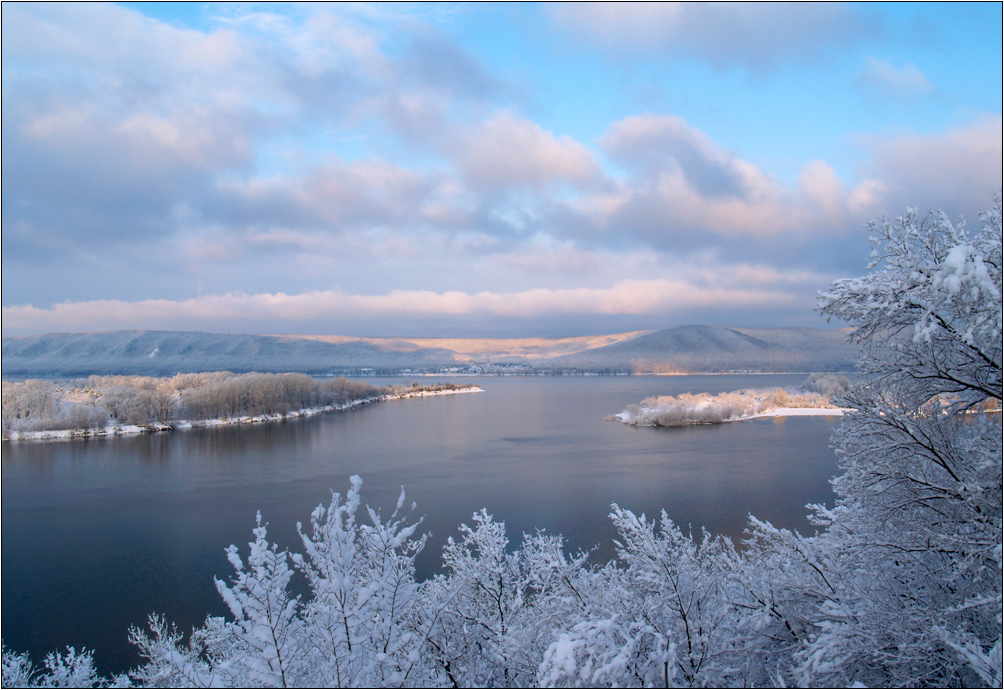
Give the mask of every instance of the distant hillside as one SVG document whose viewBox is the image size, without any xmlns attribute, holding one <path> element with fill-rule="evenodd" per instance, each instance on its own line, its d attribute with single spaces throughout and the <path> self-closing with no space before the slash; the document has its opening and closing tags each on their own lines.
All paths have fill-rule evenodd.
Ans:
<svg viewBox="0 0 1004 690">
<path fill-rule="evenodd" d="M 163 376 L 214 370 L 276 372 L 300 372 L 312 374 L 343 373 L 359 373 L 364 369 L 374 369 L 376 373 L 390 373 L 417 367 L 447 367 L 455 362 L 454 353 L 443 349 L 383 349 L 369 342 L 351 341 L 337 344 L 293 337 L 162 331 L 118 331 L 97 333 L 51 334 L 19 338 L 5 338 L 2 342 L 3 376 L 83 376 L 91 374 L 127 374 Z"/>
<path fill-rule="evenodd" d="M 588 371 L 629 371 L 633 373 L 720 372 L 739 371 L 776 372 L 853 371 L 858 354 L 857 348 L 847 342 L 848 331 L 844 329 L 798 329 L 794 328 L 756 329 L 697 326 L 686 326 L 645 333 L 632 339 L 578 353 L 542 360 L 538 365 L 558 369 L 574 369 Z"/>
<path fill-rule="evenodd" d="M 358 338 L 339 336 L 289 336 L 237 335 L 165 331 L 128 331 L 58 334 L 2 339 L 2 374 L 7 377 L 75 377 L 97 374 L 166 375 L 218 370 L 351 375 L 441 373 L 647 373 L 756 371 L 769 372 L 852 371 L 858 350 L 846 342 L 846 329 L 757 329 L 687 326 L 661 330 L 575 338 L 502 339 Z"/>
</svg>

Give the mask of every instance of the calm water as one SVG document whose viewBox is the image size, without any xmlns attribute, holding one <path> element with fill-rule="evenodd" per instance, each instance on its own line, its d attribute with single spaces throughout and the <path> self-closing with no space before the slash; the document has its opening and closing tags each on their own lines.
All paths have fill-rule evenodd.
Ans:
<svg viewBox="0 0 1004 690">
<path fill-rule="evenodd" d="M 44 652 L 68 645 L 93 649 L 100 672 L 122 671 L 139 661 L 126 639 L 128 626 L 143 625 L 149 612 L 163 613 L 183 630 L 225 611 L 212 580 L 232 576 L 223 549 L 235 542 L 245 555 L 256 511 L 261 510 L 272 541 L 299 551 L 294 527 L 335 490 L 344 493 L 352 473 L 363 476 L 363 502 L 390 511 L 403 484 L 432 537 L 419 565 L 424 576 L 438 568 L 442 542 L 482 507 L 506 523 L 511 540 L 538 528 L 565 535 L 572 549 L 597 548 L 596 560 L 611 559 L 614 533 L 607 518 L 611 502 L 654 517 L 663 507 L 674 521 L 740 537 L 749 512 L 776 524 L 810 532 L 804 504 L 833 501 L 828 481 L 837 467 L 829 442 L 835 418 L 793 418 L 678 429 L 635 428 L 603 419 L 648 396 L 800 384 L 805 376 L 753 376 L 478 378 L 484 393 L 405 400 L 364 406 L 353 411 L 282 423 L 80 442 L 3 445 L 2 455 L 2 634 L 5 645 L 40 660 Z"/>
</svg>

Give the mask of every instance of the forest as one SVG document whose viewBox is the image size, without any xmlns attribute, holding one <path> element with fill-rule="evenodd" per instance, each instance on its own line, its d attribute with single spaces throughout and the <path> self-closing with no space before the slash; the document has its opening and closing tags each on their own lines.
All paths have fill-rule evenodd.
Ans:
<svg viewBox="0 0 1004 690">
<path fill-rule="evenodd" d="M 2 428 L 4 440 L 47 438 L 43 432 L 64 430 L 72 432 L 69 437 L 85 437 L 120 431 L 125 427 L 150 431 L 158 431 L 203 423 L 276 419 L 291 415 L 333 410 L 359 402 L 470 390 L 471 386 L 449 383 L 378 386 L 344 378 L 316 378 L 303 374 L 207 372 L 199 374 L 178 374 L 172 377 L 118 376 L 91 376 L 87 379 L 59 383 L 36 379 L 17 382 L 3 381 Z"/>
<path fill-rule="evenodd" d="M 268 541 L 268 524 L 259 513 L 248 548 L 228 547 L 232 576 L 215 584 L 231 615 L 210 618 L 193 631 L 180 631 L 157 614 L 128 634 L 146 662 L 122 677 L 98 678 L 89 653 L 70 649 L 49 654 L 37 668 L 25 654 L 3 650 L 4 686 L 85 686 L 101 684 L 165 687 L 527 687 L 531 686 L 730 687 L 1000 687 L 1002 680 L 1002 421 L 997 409 L 1002 393 L 1001 203 L 999 196 L 974 233 L 937 212 L 923 216 L 911 209 L 901 218 L 871 222 L 875 255 L 865 276 L 837 281 L 818 297 L 821 315 L 850 324 L 862 352 L 857 381 L 832 398 L 849 409 L 833 439 L 839 462 L 835 505 L 811 505 L 815 534 L 806 536 L 751 517 L 746 538 L 738 546 L 722 536 L 685 531 L 662 514 L 657 520 L 612 505 L 610 516 L 618 532 L 616 560 L 595 565 L 585 553 L 568 553 L 559 535 L 527 534 L 519 545 L 508 544 L 503 523 L 481 510 L 443 548 L 443 574 L 417 582 L 413 562 L 427 541 L 403 493 L 391 510 L 364 507 L 359 476 L 297 526 L 301 544 L 294 551 Z M 309 596 L 294 596 L 289 583 L 295 574 L 307 580 Z"/>
<path fill-rule="evenodd" d="M 92 376 L 85 380 L 63 383 L 34 379 L 21 382 L 2 382 L 2 430 L 5 439 L 20 433 L 59 430 L 90 430 L 123 425 L 165 427 L 178 422 L 281 415 L 300 410 L 334 407 L 391 393 L 391 389 L 342 378 L 318 379 L 302 374 L 281 374 L 211 372 L 198 374 L 181 374 L 165 378 L 137 376 Z"/>
</svg>

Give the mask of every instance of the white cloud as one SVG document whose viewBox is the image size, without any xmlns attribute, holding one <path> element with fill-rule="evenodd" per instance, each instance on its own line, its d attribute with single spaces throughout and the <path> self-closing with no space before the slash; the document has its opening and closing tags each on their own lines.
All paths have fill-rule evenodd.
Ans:
<svg viewBox="0 0 1004 690">
<path fill-rule="evenodd" d="M 985 114 L 969 123 L 937 134 L 903 134 L 891 137 L 863 136 L 858 139 L 871 158 L 862 168 L 869 177 L 880 182 L 881 193 L 868 211 L 889 216 L 900 214 L 908 206 L 943 209 L 952 217 L 964 215 L 974 222 L 977 211 L 989 206 L 993 195 L 1002 189 L 1002 117 L 998 114 Z"/>
<path fill-rule="evenodd" d="M 883 97 L 900 98 L 906 98 L 927 95 L 934 91 L 934 87 L 917 67 L 911 63 L 907 63 L 899 68 L 890 63 L 872 57 L 868 59 L 867 64 L 858 76 L 858 81 L 871 90 L 875 94 Z"/>
<path fill-rule="evenodd" d="M 691 56 L 706 60 L 719 70 L 741 65 L 760 71 L 785 60 L 805 61 L 827 50 L 852 44 L 870 32 L 866 22 L 854 8 L 835 3 L 759 3 L 627 2 L 591 3 L 562 3 L 554 7 L 552 13 L 557 24 L 591 42 L 596 42 L 616 53 L 631 55 L 640 51 Z"/>
<path fill-rule="evenodd" d="M 908 204 L 973 215 L 1001 185 L 999 114 L 942 134 L 858 136 L 856 176 L 837 175 L 834 161 L 814 160 L 786 184 L 730 142 L 671 113 L 637 115 L 604 101 L 598 112 L 619 113 L 598 141 L 578 140 L 526 112 L 558 113 L 540 89 L 528 95 L 533 108 L 518 108 L 494 53 L 468 53 L 438 25 L 365 14 L 397 12 L 380 6 L 309 7 L 215 6 L 214 27 L 202 32 L 178 28 L 116 5 L 5 5 L 4 11 L 4 296 L 14 315 L 33 314 L 46 324 L 68 319 L 91 329 L 82 315 L 127 327 L 124 314 L 153 321 L 197 319 L 217 306 L 233 320 L 268 318 L 291 324 L 289 314 L 411 314 L 507 315 L 502 301 L 541 314 L 566 314 L 591 301 L 632 310 L 635 304 L 711 305 L 710 295 L 742 302 L 773 291 L 786 296 L 795 282 L 767 276 L 758 284 L 742 262 L 794 276 L 788 265 L 813 274 L 861 267 L 857 235 L 868 216 L 899 213 Z M 720 66 L 768 67 L 793 57 L 806 38 L 833 46 L 858 35 L 852 24 L 860 11 L 841 7 L 686 5 L 545 7 L 574 32 L 599 42 L 698 57 Z M 872 77 L 916 91 L 927 81 L 907 64 L 870 63 Z M 584 89 L 610 86 L 609 61 L 595 74 L 568 73 Z M 702 118 L 689 87 L 680 83 L 680 107 Z M 669 277 L 678 283 L 647 282 L 643 297 L 615 286 Z M 187 303 L 197 284 L 222 297 Z M 735 75 L 711 75 L 708 89 L 722 89 Z M 687 264 L 708 266 L 715 279 L 680 269 Z M 787 36 L 802 18 L 809 22 L 801 36 Z M 50 306 L 75 294 L 73 310 Z M 809 31 L 829 17 L 834 30 Z M 821 120 L 830 137 L 847 136 Z M 101 303 L 89 300 L 124 296 L 130 300 Z M 515 64 L 508 77 L 531 63 Z"/>
<path fill-rule="evenodd" d="M 849 196 L 861 193 L 857 189 L 848 191 L 825 161 L 813 161 L 799 174 L 795 188 L 786 188 L 764 170 L 725 149 L 704 132 L 676 116 L 643 115 L 626 118 L 612 124 L 600 143 L 613 160 L 633 173 L 617 191 L 581 200 L 580 207 L 608 228 L 634 232 L 658 245 L 679 247 L 682 242 L 697 243 L 696 230 L 709 242 L 717 238 L 751 238 L 759 241 L 811 230 L 828 233 L 847 231 L 847 220 L 853 211 Z"/>
</svg>

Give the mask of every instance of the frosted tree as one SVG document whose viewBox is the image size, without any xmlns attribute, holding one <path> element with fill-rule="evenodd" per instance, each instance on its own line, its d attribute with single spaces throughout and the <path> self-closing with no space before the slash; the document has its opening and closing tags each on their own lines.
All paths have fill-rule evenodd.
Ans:
<svg viewBox="0 0 1004 690">
<path fill-rule="evenodd" d="M 302 644 L 299 638 L 301 622 L 296 615 L 298 599 L 289 593 L 289 583 L 293 573 L 288 563 L 288 553 L 267 542 L 267 526 L 262 524 L 259 512 L 254 533 L 255 541 L 250 543 L 247 568 L 243 563 L 235 546 L 227 547 L 227 557 L 236 572 L 232 585 L 216 579 L 216 587 L 235 620 L 219 628 L 223 644 L 230 643 L 244 654 L 237 655 L 232 666 L 241 682 L 236 684 L 262 685 L 273 687 L 289 687 L 293 685 L 302 660 Z"/>
<path fill-rule="evenodd" d="M 187 645 L 182 644 L 182 636 L 161 617 L 151 616 L 149 620 L 151 635 L 134 628 L 130 632 L 130 641 L 138 646 L 147 663 L 130 674 L 139 684 L 163 687 L 291 687 L 307 683 L 303 661 L 302 620 L 297 616 L 298 598 L 290 594 L 289 585 L 293 572 L 288 563 L 288 553 L 267 541 L 267 526 L 262 524 L 259 512 L 246 566 L 233 545 L 227 548 L 228 561 L 236 571 L 231 585 L 216 579 L 216 587 L 233 616 L 233 620 L 210 617 L 202 628 L 194 630 Z"/>
<path fill-rule="evenodd" d="M 731 683 L 733 661 L 731 650 L 736 637 L 736 617 L 726 594 L 726 571 L 720 566 L 734 554 L 730 542 L 704 532 L 698 540 L 684 534 L 663 511 L 660 522 L 654 522 L 614 505 L 611 517 L 619 533 L 617 552 L 622 567 L 604 567 L 594 585 L 589 616 L 565 629 L 547 649 L 539 669 L 538 681 L 543 685 L 690 687 Z"/>
<path fill-rule="evenodd" d="M 205 688 L 222 686 L 230 674 L 215 672 L 214 667 L 219 663 L 225 665 L 227 657 L 232 653 L 232 647 L 213 653 L 210 649 L 207 631 L 220 629 L 224 624 L 223 619 L 208 618 L 205 628 L 194 630 L 186 645 L 183 641 L 183 636 L 173 624 L 168 624 L 163 616 L 152 614 L 148 617 L 149 632 L 135 626 L 129 629 L 129 641 L 136 646 L 141 656 L 148 661 L 128 674 L 136 687 L 181 688 Z"/>
<path fill-rule="evenodd" d="M 50 652 L 45 657 L 42 670 L 34 667 L 27 654 L 17 654 L 3 646 L 2 651 L 2 682 L 4 687 L 47 688 L 88 688 L 102 686 L 108 681 L 99 677 L 94 668 L 92 654 L 86 650 L 78 652 L 72 647 L 68 647 L 65 652 Z M 117 679 L 124 684 L 127 679 Z"/>
<path fill-rule="evenodd" d="M 846 405 L 856 408 L 835 436 L 843 472 L 833 483 L 839 499 L 833 510 L 817 507 L 816 519 L 827 528 L 825 540 L 817 542 L 820 563 L 825 562 L 834 590 L 821 605 L 815 633 L 802 658 L 799 681 L 806 684 L 927 685 L 1001 685 L 1002 434 L 1000 414 L 985 411 L 1000 405 L 1002 356 L 1001 205 L 999 198 L 981 217 L 981 228 L 972 234 L 939 212 L 920 217 L 914 209 L 894 221 L 873 221 L 875 251 L 866 277 L 839 281 L 820 297 L 820 311 L 857 327 L 853 337 L 862 345 L 862 381 L 844 395 Z"/>
<path fill-rule="evenodd" d="M 357 522 L 362 480 L 354 475 L 344 501 L 334 492 L 329 507 L 317 506 L 311 517 L 311 532 L 309 537 L 298 524 L 305 555 L 294 554 L 293 561 L 306 576 L 313 595 L 304 608 L 304 652 L 314 673 L 312 680 L 326 687 L 392 687 L 424 685 L 435 681 L 423 671 L 421 621 L 416 606 L 417 585 L 414 578 L 414 561 L 425 545 L 426 535 L 415 536 L 421 521 L 407 524 L 402 514 L 406 496 L 402 490 L 394 511 L 386 521 L 373 509 L 367 508 L 369 525 Z"/>
<path fill-rule="evenodd" d="M 364 509 L 369 521 L 359 521 L 361 478 L 354 476 L 344 500 L 335 492 L 328 507 L 320 506 L 312 512 L 310 535 L 298 526 L 305 553 L 290 554 L 267 541 L 267 530 L 259 513 L 246 564 L 233 545 L 226 550 L 235 574 L 231 583 L 215 580 L 218 591 L 231 612 L 232 619 L 210 617 L 187 640 L 161 617 L 150 616 L 149 633 L 134 628 L 129 636 L 147 662 L 129 675 L 139 685 L 163 687 L 388 687 L 442 685 L 445 681 L 425 654 L 425 633 L 432 625 L 417 607 L 419 587 L 414 580 L 414 560 L 425 544 L 425 535 L 415 536 L 420 522 L 408 523 L 403 514 L 404 492 L 388 520 L 371 508 Z M 294 570 L 289 562 L 305 575 L 311 594 L 304 603 L 289 593 Z"/>
<path fill-rule="evenodd" d="M 473 526 L 462 525 L 460 541 L 450 537 L 444 549 L 444 562 L 447 572 L 426 583 L 423 592 L 423 607 L 431 621 L 426 641 L 431 657 L 453 687 L 526 687 L 534 683 L 543 653 L 557 632 L 583 613 L 587 593 L 583 565 L 588 556 L 582 553 L 570 558 L 564 553 L 562 538 L 541 533 L 524 536 L 520 548 L 509 552 L 504 523 L 495 522 L 484 509 L 473 515 Z"/>
</svg>

